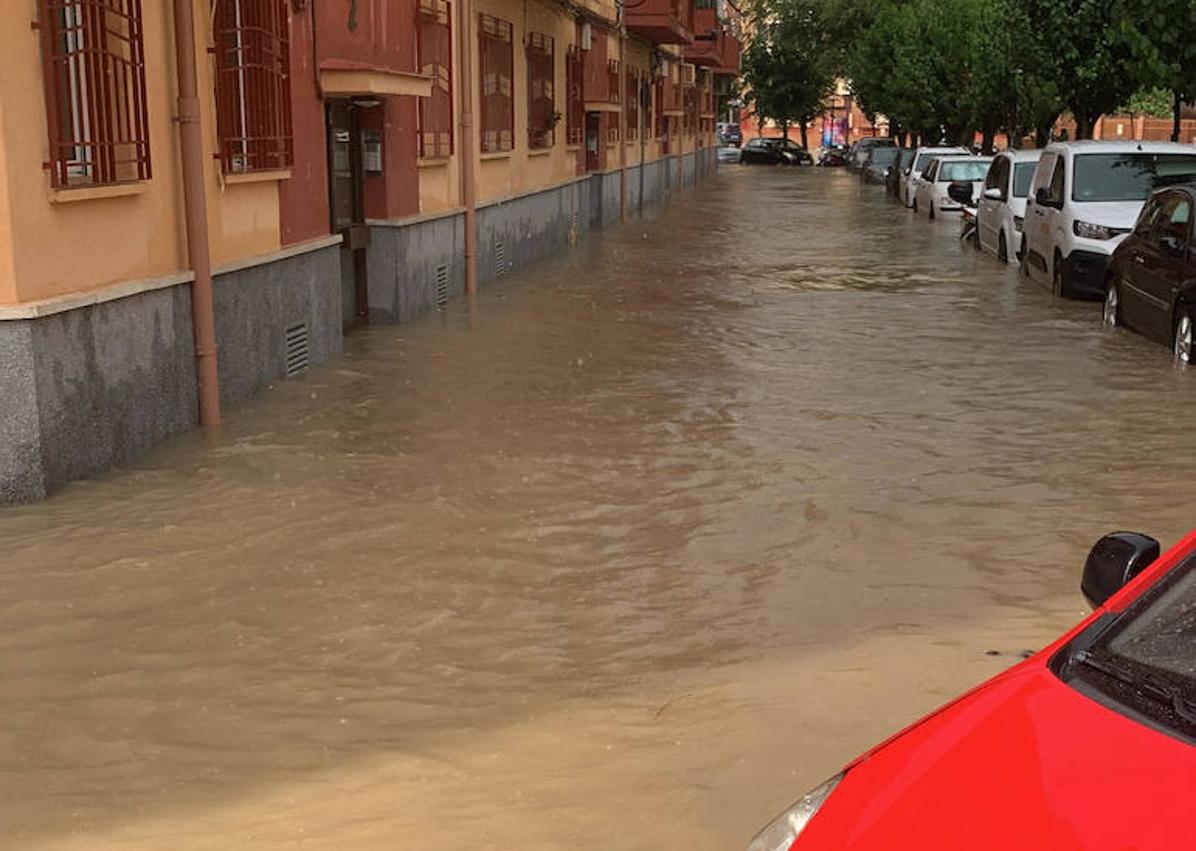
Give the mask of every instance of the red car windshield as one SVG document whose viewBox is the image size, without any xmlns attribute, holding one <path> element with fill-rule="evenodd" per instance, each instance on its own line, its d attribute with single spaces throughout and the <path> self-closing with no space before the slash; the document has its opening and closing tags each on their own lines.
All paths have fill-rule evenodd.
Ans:
<svg viewBox="0 0 1196 851">
<path fill-rule="evenodd" d="M 1148 605 L 1117 630 L 1105 644 L 1108 652 L 1129 662 L 1186 684 L 1190 695 L 1196 698 L 1196 571 L 1189 565 L 1176 580 L 1171 581 Z"/>
</svg>

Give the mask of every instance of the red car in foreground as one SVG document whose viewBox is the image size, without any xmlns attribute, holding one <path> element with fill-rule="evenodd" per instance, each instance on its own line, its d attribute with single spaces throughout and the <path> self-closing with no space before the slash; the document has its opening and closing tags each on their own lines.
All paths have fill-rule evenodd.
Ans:
<svg viewBox="0 0 1196 851">
<path fill-rule="evenodd" d="M 1196 847 L 1196 535 L 1190 534 L 1160 558 L 1158 542 L 1133 532 L 1103 537 L 1089 553 L 1080 588 L 1095 610 L 1089 618 L 1046 649 L 943 707 L 848 765 L 844 771 L 800 800 L 753 838 L 748 851 L 1069 851 L 1166 851 Z"/>
</svg>

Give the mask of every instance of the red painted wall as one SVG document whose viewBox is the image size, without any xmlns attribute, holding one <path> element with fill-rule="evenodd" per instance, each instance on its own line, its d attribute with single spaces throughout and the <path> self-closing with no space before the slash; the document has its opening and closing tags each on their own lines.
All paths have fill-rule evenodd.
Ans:
<svg viewBox="0 0 1196 851">
<path fill-rule="evenodd" d="M 367 65 L 381 70 L 414 71 L 416 64 L 415 0 L 357 0 L 356 29 L 349 29 L 350 0 L 318 0 L 293 15 L 291 37 L 292 101 L 295 159 L 291 179 L 282 182 L 280 193 L 281 240 L 285 246 L 330 233 L 325 105 L 319 89 L 318 65 L 329 60 Z M 368 218 L 395 218 L 419 213 L 417 127 L 417 99 L 413 97 L 386 97 L 379 108 L 362 110 L 362 126 L 383 130 L 383 175 L 364 177 L 365 213 Z"/>
<path fill-rule="evenodd" d="M 291 245 L 329 233 L 326 131 L 324 104 L 319 95 L 312 40 L 312 3 L 306 9 L 293 15 L 291 31 L 291 88 L 295 159 L 291 179 L 280 182 L 280 220 L 282 245 Z"/>
</svg>

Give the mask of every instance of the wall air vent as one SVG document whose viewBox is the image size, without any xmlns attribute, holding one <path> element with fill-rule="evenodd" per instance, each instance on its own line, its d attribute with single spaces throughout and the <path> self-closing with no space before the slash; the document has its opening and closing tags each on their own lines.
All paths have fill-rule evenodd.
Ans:
<svg viewBox="0 0 1196 851">
<path fill-rule="evenodd" d="M 449 273 L 447 264 L 436 267 L 435 280 L 435 302 L 437 310 L 443 310 L 447 304 L 449 296 Z"/>
<path fill-rule="evenodd" d="M 496 240 L 494 248 L 494 269 L 496 278 L 505 276 L 507 269 L 505 254 L 505 247 L 504 243 Z"/>
<path fill-rule="evenodd" d="M 285 328 L 285 373 L 287 377 L 291 377 L 308 369 L 310 364 L 309 339 L 309 331 L 307 323 L 301 323 Z"/>
</svg>

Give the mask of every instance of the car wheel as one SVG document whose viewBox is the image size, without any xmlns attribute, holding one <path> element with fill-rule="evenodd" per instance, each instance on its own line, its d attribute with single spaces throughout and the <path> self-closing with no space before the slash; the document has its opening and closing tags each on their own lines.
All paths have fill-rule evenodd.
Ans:
<svg viewBox="0 0 1196 851">
<path fill-rule="evenodd" d="M 1183 309 L 1176 322 L 1172 348 L 1174 363 L 1179 366 L 1187 366 L 1191 361 L 1193 350 L 1193 341 L 1194 327 L 1191 314 L 1188 309 Z"/>
<path fill-rule="evenodd" d="M 934 205 L 932 203 L 929 208 L 928 217 L 930 220 L 934 220 L 936 218 Z"/>
<path fill-rule="evenodd" d="M 998 259 L 1003 263 L 1008 263 L 1009 258 L 1008 251 L 1007 242 L 1004 231 L 1002 230 L 999 237 L 998 252 Z"/>
<path fill-rule="evenodd" d="M 1111 278 L 1107 286 L 1102 314 L 1102 325 L 1108 328 L 1115 328 L 1122 324 L 1120 305 L 1119 283 L 1116 278 Z"/>
<path fill-rule="evenodd" d="M 913 200 L 912 207 L 913 212 L 916 214 L 919 212 L 917 197 L 915 196 Z"/>
</svg>

